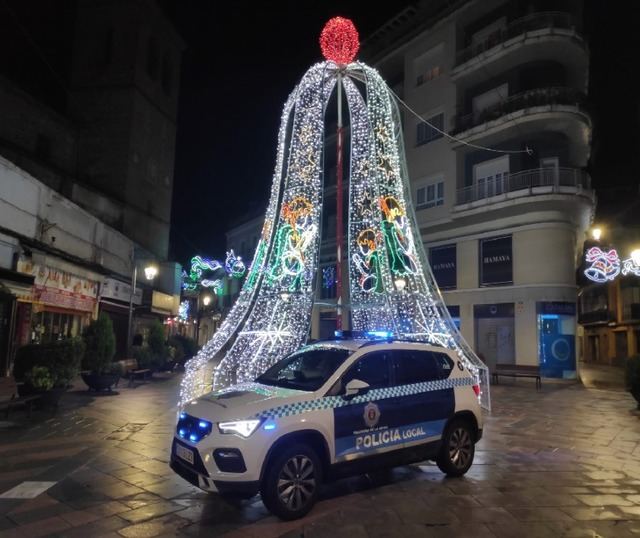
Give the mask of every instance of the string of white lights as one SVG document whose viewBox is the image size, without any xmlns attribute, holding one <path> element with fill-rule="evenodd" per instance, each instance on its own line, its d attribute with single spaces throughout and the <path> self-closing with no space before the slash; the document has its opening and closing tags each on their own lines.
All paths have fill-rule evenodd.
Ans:
<svg viewBox="0 0 640 538">
<path fill-rule="evenodd" d="M 181 383 L 180 406 L 211 389 L 212 385 L 216 357 L 229 342 L 236 333 L 249 311 L 262 276 L 266 257 L 266 251 L 271 240 L 274 219 L 277 211 L 283 177 L 286 133 L 289 120 L 299 88 L 297 86 L 287 99 L 283 109 L 278 137 L 278 146 L 275 170 L 271 187 L 271 192 L 260 239 L 257 245 L 253 260 L 237 300 L 219 328 L 193 359 L 189 360 L 185 366 L 185 373 Z"/>
<path fill-rule="evenodd" d="M 528 155 L 533 155 L 533 150 L 527 146 L 526 146 L 524 150 L 503 150 L 484 146 L 468 142 L 452 135 L 439 128 L 431 122 L 430 122 L 412 108 L 402 99 L 386 84 L 388 92 L 414 116 L 434 130 L 451 140 L 473 148 L 495 153 L 506 154 L 519 154 L 524 153 Z"/>
<path fill-rule="evenodd" d="M 290 155 L 280 207 L 275 221 L 275 230 L 259 290 L 250 313 L 238 332 L 235 341 L 216 370 L 214 386 L 225 386 L 230 383 L 251 380 L 275 362 L 301 346 L 307 338 L 310 324 L 319 242 L 319 226 L 322 201 L 322 151 L 324 136 L 324 110 L 335 81 L 334 73 L 323 63 L 310 68 L 303 78 L 295 103 L 295 112 L 288 150 Z"/>
</svg>

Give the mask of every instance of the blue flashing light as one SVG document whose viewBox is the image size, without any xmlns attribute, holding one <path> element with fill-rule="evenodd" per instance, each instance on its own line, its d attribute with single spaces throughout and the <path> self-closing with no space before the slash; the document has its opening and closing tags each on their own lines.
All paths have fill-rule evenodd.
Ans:
<svg viewBox="0 0 640 538">
<path fill-rule="evenodd" d="M 269 430 L 267 431 L 273 430 L 277 427 L 276 426 L 274 423 L 266 423 L 264 426 L 264 430 Z"/>
<path fill-rule="evenodd" d="M 183 438 L 184 436 L 185 438 L 186 433 L 187 432 L 183 429 L 180 429 L 179 432 L 179 436 Z"/>
<path fill-rule="evenodd" d="M 183 420 L 186 418 L 186 413 L 182 413 L 184 412 L 180 413 L 179 417 L 182 421 Z"/>
<path fill-rule="evenodd" d="M 189 437 L 190 441 L 195 442 L 198 440 L 198 439 L 197 435 L 193 434 L 192 433 Z"/>
<path fill-rule="evenodd" d="M 208 427 L 209 423 L 205 421 L 200 421 L 198 425 L 200 429 L 206 429 Z"/>
<path fill-rule="evenodd" d="M 365 334 L 370 337 L 383 338 L 391 338 L 393 335 L 393 333 L 389 331 L 375 330 L 373 331 L 367 331 Z"/>
</svg>

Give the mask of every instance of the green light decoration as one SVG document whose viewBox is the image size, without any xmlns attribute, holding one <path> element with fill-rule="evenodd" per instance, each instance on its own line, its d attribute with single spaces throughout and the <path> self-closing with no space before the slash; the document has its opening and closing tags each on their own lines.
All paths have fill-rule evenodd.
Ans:
<svg viewBox="0 0 640 538">
<path fill-rule="evenodd" d="M 188 275 L 185 270 L 182 273 L 182 288 L 187 291 L 196 291 L 202 288 L 212 288 L 216 294 L 222 294 L 223 282 L 220 277 L 225 273 L 232 278 L 240 279 L 245 275 L 246 271 L 245 265 L 241 257 L 235 255 L 233 249 L 227 252 L 227 256 L 224 265 L 218 260 L 204 258 L 200 256 L 194 256 L 191 260 L 191 266 Z"/>
</svg>

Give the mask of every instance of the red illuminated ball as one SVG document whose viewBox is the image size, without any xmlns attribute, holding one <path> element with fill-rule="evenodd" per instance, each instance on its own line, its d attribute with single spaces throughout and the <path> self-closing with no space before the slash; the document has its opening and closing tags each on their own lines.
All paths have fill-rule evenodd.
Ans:
<svg viewBox="0 0 640 538">
<path fill-rule="evenodd" d="M 359 35 L 352 21 L 342 17 L 334 17 L 327 22 L 322 31 L 320 37 L 320 44 L 323 56 L 328 60 L 340 65 L 351 63 L 356 57 L 359 47 Z"/>
</svg>

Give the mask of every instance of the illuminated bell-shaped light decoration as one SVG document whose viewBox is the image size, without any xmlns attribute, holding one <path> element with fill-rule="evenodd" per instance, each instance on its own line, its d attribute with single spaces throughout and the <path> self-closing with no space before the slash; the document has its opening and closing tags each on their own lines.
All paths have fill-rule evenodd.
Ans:
<svg viewBox="0 0 640 538">
<path fill-rule="evenodd" d="M 320 37 L 320 43 L 322 54 L 327 60 L 332 61 L 339 65 L 345 65 L 351 63 L 355 58 L 359 49 L 359 35 L 352 21 L 342 17 L 334 17 L 327 22 L 322 31 Z"/>
</svg>

